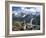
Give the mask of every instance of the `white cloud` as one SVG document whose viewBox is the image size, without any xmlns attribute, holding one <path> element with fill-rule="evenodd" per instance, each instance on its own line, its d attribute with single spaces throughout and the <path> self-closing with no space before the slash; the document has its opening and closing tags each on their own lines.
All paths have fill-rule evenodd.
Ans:
<svg viewBox="0 0 46 38">
<path fill-rule="evenodd" d="M 27 16 L 25 15 L 21 16 L 23 17 Z"/>
<path fill-rule="evenodd" d="M 22 10 L 24 10 L 24 7 L 21 7 Z"/>
<path fill-rule="evenodd" d="M 18 15 L 18 13 L 15 13 L 15 15 Z"/>
<path fill-rule="evenodd" d="M 35 12 L 37 11 L 33 8 L 31 8 L 30 10 L 31 12 Z"/>
<path fill-rule="evenodd" d="M 38 12 L 40 12 L 40 8 L 36 7 L 38 8 L 32 8 L 28 9 L 23 7 L 21 7 L 21 10 L 17 11 L 13 11 L 14 14 L 20 16 L 19 13 L 20 15 L 22 11 L 23 13 L 27 14 L 31 14 L 31 12 L 34 16 L 36 14 L 36 10 Z M 22 16 L 25 17 L 25 16 L 26 15 Z"/>
<path fill-rule="evenodd" d="M 40 12 L 40 7 L 37 7 L 36 10 L 38 12 Z"/>
</svg>

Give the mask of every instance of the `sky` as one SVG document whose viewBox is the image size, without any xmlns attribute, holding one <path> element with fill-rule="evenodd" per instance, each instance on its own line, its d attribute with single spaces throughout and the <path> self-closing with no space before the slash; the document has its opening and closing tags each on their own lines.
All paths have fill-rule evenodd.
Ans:
<svg viewBox="0 0 46 38">
<path fill-rule="evenodd" d="M 40 7 L 12 7 L 12 13 L 16 14 L 14 15 L 18 15 L 18 14 L 23 12 L 24 13 L 28 14 L 32 13 L 34 15 L 37 13 L 35 12 L 40 12 Z"/>
</svg>

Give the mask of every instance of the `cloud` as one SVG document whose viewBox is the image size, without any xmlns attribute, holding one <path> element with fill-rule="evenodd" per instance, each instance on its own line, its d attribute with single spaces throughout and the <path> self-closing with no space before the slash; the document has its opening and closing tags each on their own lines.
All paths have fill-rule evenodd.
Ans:
<svg viewBox="0 0 46 38">
<path fill-rule="evenodd" d="M 39 12 L 40 12 L 40 7 L 36 8 L 36 11 Z"/>
<path fill-rule="evenodd" d="M 30 14 L 32 13 L 34 15 L 37 13 L 35 12 L 40 12 L 40 8 L 36 7 L 38 8 L 33 8 L 27 9 L 26 7 L 22 7 L 18 9 L 22 9 L 20 10 L 16 11 L 18 10 L 16 10 L 12 12 L 16 15 L 20 15 L 19 14 L 21 15 L 21 13 Z M 17 9 L 17 8 L 16 7 L 16 9 Z"/>
</svg>

